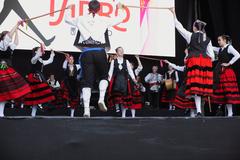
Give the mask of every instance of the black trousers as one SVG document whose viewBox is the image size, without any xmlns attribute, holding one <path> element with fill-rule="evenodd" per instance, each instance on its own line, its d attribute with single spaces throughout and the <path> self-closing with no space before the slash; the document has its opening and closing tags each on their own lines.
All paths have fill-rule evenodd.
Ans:
<svg viewBox="0 0 240 160">
<path fill-rule="evenodd" d="M 149 91 L 149 99 L 150 103 L 153 108 L 159 108 L 160 98 L 160 93 L 158 92 Z"/>
<path fill-rule="evenodd" d="M 95 83 L 98 77 L 98 80 L 107 80 L 108 78 L 108 64 L 107 57 L 106 53 L 104 49 L 100 50 L 93 50 L 87 51 L 82 53 L 80 60 L 82 69 L 82 75 L 81 84 L 82 88 L 93 88 Z"/>
</svg>

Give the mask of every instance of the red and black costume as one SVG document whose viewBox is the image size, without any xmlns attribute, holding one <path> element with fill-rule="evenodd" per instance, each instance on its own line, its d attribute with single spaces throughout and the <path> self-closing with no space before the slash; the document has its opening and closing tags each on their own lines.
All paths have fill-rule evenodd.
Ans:
<svg viewBox="0 0 240 160">
<path fill-rule="evenodd" d="M 135 109 L 141 109 L 142 107 L 142 102 L 140 101 L 139 96 L 141 95 L 137 87 L 138 86 L 133 85 L 132 81 L 136 78 L 135 77 L 131 68 L 128 61 L 122 58 L 122 63 L 118 62 L 121 61 L 121 60 L 115 59 L 117 60 L 112 61 L 109 73 L 110 79 L 109 91 L 108 100 L 108 106 L 111 107 L 116 106 L 114 105 L 118 104 L 122 105 L 124 108 Z M 112 71 L 112 76 L 111 74 Z"/>
<path fill-rule="evenodd" d="M 68 105 L 73 109 L 77 108 L 79 106 L 80 102 L 79 84 L 77 77 L 78 73 L 79 67 L 78 68 L 75 64 L 70 67 L 70 65 L 67 65 L 66 68 L 64 66 L 65 78 L 61 85 L 63 89 L 63 98 L 68 101 L 69 104 Z"/>
<path fill-rule="evenodd" d="M 10 48 L 12 47 L 8 47 L 6 51 L 2 51 L 4 50 L 0 49 L 0 64 L 1 65 L 0 72 L 0 102 L 3 102 L 11 100 L 17 99 L 25 95 L 31 91 L 31 90 L 28 84 L 23 77 L 12 68 L 12 57 L 13 49 Z"/>
<path fill-rule="evenodd" d="M 218 62 L 215 68 L 214 69 L 214 93 L 212 96 L 212 100 L 211 98 L 212 103 L 221 104 L 240 104 L 240 96 L 237 79 L 235 74 L 233 70 L 230 66 L 228 67 L 222 67 L 221 65 L 224 63 L 229 63 L 232 58 L 231 53 L 229 53 L 229 49 L 230 51 L 232 50 L 236 52 L 234 48 L 230 45 L 228 45 L 224 48 L 219 48 L 218 51 Z M 239 58 L 239 54 L 237 51 L 236 56 L 237 54 Z"/>
<path fill-rule="evenodd" d="M 24 102 L 25 105 L 30 106 L 35 106 L 41 104 L 47 103 L 53 101 L 55 98 L 50 87 L 47 82 L 43 74 L 43 68 L 46 64 L 47 65 L 51 63 L 46 63 L 36 54 L 38 53 L 33 53 L 35 54 L 33 58 L 36 57 L 36 63 L 32 63 L 31 66 L 32 70 L 30 74 L 28 74 L 27 79 L 27 80 L 30 85 L 32 92 L 27 95 L 26 96 Z M 52 61 L 54 56 L 51 55 Z"/>
</svg>

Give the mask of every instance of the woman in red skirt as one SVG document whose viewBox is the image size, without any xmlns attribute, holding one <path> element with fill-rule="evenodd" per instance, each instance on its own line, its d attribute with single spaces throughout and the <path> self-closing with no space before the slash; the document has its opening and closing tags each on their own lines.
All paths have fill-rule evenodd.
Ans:
<svg viewBox="0 0 240 160">
<path fill-rule="evenodd" d="M 186 88 L 184 92 L 188 98 L 194 98 L 196 106 L 197 112 L 197 117 L 202 117 L 201 102 L 202 98 L 209 97 L 213 94 L 213 75 L 212 62 L 214 59 L 214 54 L 212 44 L 210 39 L 206 35 L 205 29 L 206 23 L 199 20 L 195 21 L 193 25 L 193 33 L 186 30 L 178 20 L 176 16 L 175 9 L 171 7 L 170 11 L 173 13 L 175 21 L 175 26 L 178 31 L 182 35 L 189 45 L 189 52 L 186 63 Z"/>
<path fill-rule="evenodd" d="M 62 84 L 63 92 L 63 98 L 67 101 L 68 105 L 68 109 L 69 107 L 71 110 L 71 117 L 74 117 L 74 113 L 76 108 L 80 105 L 80 100 L 79 85 L 77 77 L 78 73 L 81 68 L 79 64 L 74 64 L 74 57 L 67 54 L 66 59 L 63 64 L 63 68 L 65 73 L 65 78 Z"/>
<path fill-rule="evenodd" d="M 170 111 L 175 110 L 175 106 L 173 104 L 174 101 L 176 96 L 177 90 L 177 84 L 179 81 L 178 73 L 177 70 L 176 70 L 170 65 L 168 65 L 168 70 L 165 74 L 165 75 L 164 79 L 167 80 L 172 80 L 173 84 L 171 84 L 176 86 L 176 88 L 173 88 L 168 90 L 166 87 L 166 84 L 165 87 L 164 86 L 162 96 L 161 98 L 161 102 L 166 103 L 170 104 L 169 105 L 169 109 Z"/>
<path fill-rule="evenodd" d="M 184 74 L 184 79 L 178 90 L 176 94 L 176 96 L 173 102 L 173 105 L 181 109 L 189 110 L 190 108 L 190 117 L 195 117 L 195 112 L 196 108 L 194 100 L 186 97 L 185 93 L 186 87 L 186 66 L 178 66 L 174 64 L 169 62 L 170 61 L 165 60 L 164 62 L 166 63 L 177 71 L 185 73 Z M 186 58 L 188 54 L 187 49 L 185 50 L 186 56 L 183 62 L 186 62 Z"/>
<path fill-rule="evenodd" d="M 109 79 L 110 83 L 109 90 L 108 103 L 109 107 L 113 107 L 117 105 L 122 109 L 122 117 L 125 118 L 127 109 L 131 109 L 132 116 L 134 119 L 135 115 L 135 111 L 136 109 L 140 109 L 141 106 L 134 104 L 133 106 L 133 91 L 134 93 L 131 83 L 131 79 L 135 83 L 137 82 L 134 75 L 131 65 L 128 60 L 124 59 L 123 54 L 124 56 L 124 51 L 122 47 L 118 47 L 116 50 L 117 55 L 117 59 L 111 62 L 109 73 Z"/>
<path fill-rule="evenodd" d="M 30 87 L 29 86 L 25 80 L 12 68 L 12 62 L 11 57 L 12 59 L 12 54 L 14 50 L 18 44 L 18 32 L 17 28 L 21 23 L 19 22 L 10 32 L 6 31 L 2 32 L 0 35 L 0 86 L 0 117 L 4 117 L 4 110 L 6 102 L 7 101 L 17 99 L 25 95 L 31 91 Z M 12 40 L 15 33 L 15 39 L 13 43 Z"/>
<path fill-rule="evenodd" d="M 222 105 L 226 105 L 228 113 L 228 117 L 232 117 L 233 115 L 232 105 L 235 104 L 240 104 L 240 96 L 237 79 L 235 74 L 232 68 L 231 67 L 240 57 L 239 53 L 236 49 L 235 50 L 231 44 L 231 40 L 229 36 L 225 35 L 222 35 L 218 37 L 218 43 L 220 47 L 214 47 L 214 52 L 215 50 L 218 54 L 218 63 L 215 68 L 214 71 L 214 93 L 212 97 L 212 102 L 218 104 Z"/>
<path fill-rule="evenodd" d="M 42 60 L 43 52 L 41 48 L 42 47 L 37 47 L 33 49 L 33 56 L 31 60 L 32 70 L 30 74 L 27 77 L 27 81 L 29 82 L 32 92 L 27 95 L 26 96 L 24 100 L 24 104 L 28 106 L 32 106 L 32 111 L 31 116 L 34 117 L 36 116 L 37 108 L 43 104 L 46 103 L 53 101 L 55 98 L 50 87 L 47 82 L 43 74 L 43 68 L 47 65 L 51 64 L 52 63 L 54 59 L 55 54 L 52 50 L 51 53 L 50 58 L 47 60 Z"/>
</svg>

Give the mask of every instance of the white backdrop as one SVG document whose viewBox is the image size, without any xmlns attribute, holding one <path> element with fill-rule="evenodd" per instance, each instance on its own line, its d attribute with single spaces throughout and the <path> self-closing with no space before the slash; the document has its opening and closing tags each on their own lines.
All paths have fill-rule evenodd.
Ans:
<svg viewBox="0 0 240 160">
<path fill-rule="evenodd" d="M 173 17 L 170 11 L 162 9 L 163 10 L 147 9 L 149 10 L 128 8 L 129 12 L 125 11 L 125 15 L 130 18 L 124 23 L 110 29 L 111 33 L 110 39 L 112 50 L 109 52 L 114 52 L 114 49 L 119 46 L 124 47 L 126 54 L 138 54 L 160 56 L 164 56 L 175 57 L 175 31 Z M 63 21 L 66 14 L 62 12 L 33 21 L 34 24 L 41 33 L 44 38 L 40 38 L 30 27 L 22 27 L 23 30 L 41 41 L 45 38 L 49 39 L 56 35 L 55 40 L 46 48 L 51 49 L 67 51 L 80 51 L 73 46 L 76 35 L 70 34 L 71 32 L 70 26 Z M 90 0 L 18 0 L 20 4 L 28 16 L 32 17 L 55 10 L 58 10 L 70 4 L 75 4 L 76 8 L 75 12 L 75 16 L 79 16 L 82 10 L 81 9 L 83 6 L 83 13 L 88 15 L 87 9 L 87 5 L 81 5 Z M 148 4 L 148 6 L 159 7 L 174 7 L 174 0 L 120 0 L 123 4 L 128 5 L 140 6 L 140 4 Z M 0 26 L 0 31 L 5 30 L 9 30 L 17 21 L 21 19 L 14 9 L 10 13 Z M 20 43 L 17 49 L 31 49 L 38 44 L 20 33 Z M 100 0 L 100 2 L 104 2 L 103 13 L 109 12 L 109 6 L 111 11 L 112 6 L 114 9 L 113 0 Z M 2 10 L 4 6 L 3 0 L 0 0 L 0 9 Z M 115 12 L 113 8 L 113 12 L 109 15 L 113 18 Z M 17 4 L 13 4 L 12 8 L 16 7 Z M 65 11 L 70 13 L 70 10 Z M 122 30 L 116 28 L 118 28 L 124 29 Z M 62 13 L 63 17 L 60 16 Z M 4 0 L 9 1 L 11 0 Z"/>
</svg>

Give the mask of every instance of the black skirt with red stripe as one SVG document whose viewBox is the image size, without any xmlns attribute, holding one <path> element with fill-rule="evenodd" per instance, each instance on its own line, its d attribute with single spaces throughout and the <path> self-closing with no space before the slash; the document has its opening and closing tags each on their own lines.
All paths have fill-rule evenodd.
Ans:
<svg viewBox="0 0 240 160">
<path fill-rule="evenodd" d="M 195 106 L 195 101 L 193 99 L 187 98 L 186 93 L 185 95 L 186 85 L 186 79 L 185 79 L 178 90 L 176 96 L 174 100 L 173 105 L 181 109 L 193 109 L 197 108 Z"/>
<path fill-rule="evenodd" d="M 214 93 L 212 96 L 211 102 L 213 103 L 220 104 L 240 104 L 240 95 L 237 80 L 236 76 L 232 68 L 226 68 L 225 69 L 221 71 L 220 76 L 219 83 L 214 85 L 217 87 L 214 89 Z"/>
<path fill-rule="evenodd" d="M 132 99 L 133 99 L 132 94 L 131 86 L 129 78 L 127 81 L 127 89 L 128 93 L 126 94 L 119 92 L 114 91 L 113 89 L 114 85 L 115 78 L 114 76 L 110 82 L 108 94 L 108 107 L 112 108 L 113 107 L 117 104 L 121 104 L 122 105 L 126 108 L 131 108 L 133 106 Z"/>
<path fill-rule="evenodd" d="M 24 103 L 25 105 L 30 106 L 47 103 L 52 101 L 56 99 L 55 98 L 50 87 L 47 82 L 42 82 L 36 74 L 30 73 L 28 76 L 27 81 L 29 82 L 32 92 L 25 96 Z"/>
<path fill-rule="evenodd" d="M 186 88 L 185 92 L 186 96 L 198 95 L 201 96 L 211 96 L 213 92 L 213 78 L 212 63 L 211 58 L 202 54 L 198 55 L 200 56 L 193 56 L 188 58 L 186 63 L 187 69 Z"/>
<path fill-rule="evenodd" d="M 31 92 L 31 90 L 28 84 L 24 79 L 24 78 L 19 75 L 13 68 L 9 67 L 7 69 L 3 70 L 0 69 L 0 102 L 17 99 Z"/>
<path fill-rule="evenodd" d="M 133 87 L 132 98 L 132 104 L 131 109 L 142 109 L 143 105 L 142 95 L 140 91 L 140 86 L 134 85 L 133 83 L 133 85 L 134 89 Z"/>
<path fill-rule="evenodd" d="M 65 102 L 66 102 L 64 98 L 63 97 L 63 89 L 59 88 L 61 89 L 53 89 L 52 87 L 52 91 L 55 98 L 55 100 L 51 101 L 50 104 L 51 106 L 57 109 L 61 109 L 62 108 L 65 106 Z"/>
<path fill-rule="evenodd" d="M 64 99 L 68 102 L 68 106 L 72 109 L 77 109 L 75 108 L 79 107 L 80 103 L 80 97 L 79 92 L 78 94 L 77 92 L 75 96 L 71 96 L 71 94 L 68 87 L 66 85 L 64 81 L 61 83 L 61 87 L 63 90 L 63 99 Z"/>
<path fill-rule="evenodd" d="M 176 95 L 178 90 L 178 86 L 176 89 L 171 90 L 167 90 L 165 86 L 163 89 L 161 100 L 161 102 L 166 103 L 173 103 L 175 100 Z"/>
</svg>

